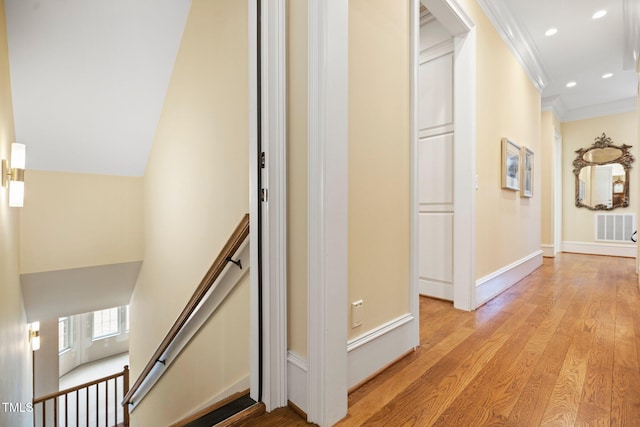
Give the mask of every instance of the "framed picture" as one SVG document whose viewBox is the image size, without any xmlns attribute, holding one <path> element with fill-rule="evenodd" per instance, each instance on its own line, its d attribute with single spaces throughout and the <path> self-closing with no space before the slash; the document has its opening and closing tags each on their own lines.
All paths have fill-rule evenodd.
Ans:
<svg viewBox="0 0 640 427">
<path fill-rule="evenodd" d="M 520 190 L 520 167 L 521 147 L 507 138 L 502 138 L 502 188 L 508 189 L 516 191 Z"/>
<path fill-rule="evenodd" d="M 533 179 L 534 159 L 534 155 L 533 151 L 525 147 L 522 147 L 522 155 L 521 178 L 522 186 L 521 197 L 533 197 Z"/>
</svg>

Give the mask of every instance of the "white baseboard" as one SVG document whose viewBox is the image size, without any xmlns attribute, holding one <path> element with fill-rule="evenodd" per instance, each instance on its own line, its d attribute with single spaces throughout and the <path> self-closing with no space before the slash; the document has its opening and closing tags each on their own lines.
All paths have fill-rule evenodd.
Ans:
<svg viewBox="0 0 640 427">
<path fill-rule="evenodd" d="M 237 382 L 215 396 L 191 410 L 186 414 L 175 421 L 176 423 L 181 420 L 204 409 L 213 405 L 234 394 L 242 392 L 249 390 L 250 386 L 250 377 L 246 376 Z"/>
<path fill-rule="evenodd" d="M 287 358 L 287 399 L 307 414 L 308 411 L 308 399 L 307 395 L 308 385 L 308 361 L 293 351 L 288 351 Z"/>
<path fill-rule="evenodd" d="M 420 295 L 423 295 L 444 300 L 453 301 L 453 285 L 444 283 L 435 282 L 420 278 L 418 286 Z"/>
<path fill-rule="evenodd" d="M 541 246 L 542 254 L 543 252 L 543 257 L 547 257 L 551 258 L 555 257 L 555 246 L 553 245 L 542 244 Z"/>
<path fill-rule="evenodd" d="M 371 377 L 409 351 L 414 348 L 413 322 L 417 321 L 410 312 L 395 319 L 352 340 L 347 343 L 348 359 L 348 388 L 350 389 Z"/>
<path fill-rule="evenodd" d="M 542 265 L 542 249 L 531 254 L 499 270 L 476 281 L 476 308 L 483 304 L 521 280 Z"/>
<path fill-rule="evenodd" d="M 562 248 L 563 252 L 568 252 L 584 254 L 599 255 L 636 258 L 638 253 L 637 245 L 634 244 L 587 242 L 563 241 L 562 244 Z"/>
</svg>

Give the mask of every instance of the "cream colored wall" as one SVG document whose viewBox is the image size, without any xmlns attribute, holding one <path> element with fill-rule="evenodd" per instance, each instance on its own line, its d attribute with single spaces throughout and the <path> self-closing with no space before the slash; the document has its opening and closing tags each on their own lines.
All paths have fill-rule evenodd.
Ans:
<svg viewBox="0 0 640 427">
<path fill-rule="evenodd" d="M 362 326 L 352 330 L 349 317 L 349 339 L 360 335 L 409 311 L 410 280 L 410 39 L 409 1 L 383 0 L 350 0 L 349 5 L 349 235 L 348 303 L 363 299 Z"/>
<path fill-rule="evenodd" d="M 131 177 L 29 170 L 25 174 L 25 206 L 21 210 L 21 274 L 136 261 L 142 260 L 143 250 L 143 183 L 141 177 Z"/>
<path fill-rule="evenodd" d="M 556 150 L 555 143 L 555 133 L 561 134 L 561 124 L 553 112 L 549 111 L 542 113 L 541 124 L 542 122 L 541 135 L 541 155 L 539 158 L 541 161 L 541 196 L 542 200 L 541 205 L 542 212 L 541 235 L 541 244 L 553 246 L 555 237 L 554 213 L 555 209 L 555 186 L 556 178 L 561 180 L 563 176 L 555 177 Z"/>
<path fill-rule="evenodd" d="M 247 2 L 234 0 L 193 0 L 144 177 L 145 251 L 144 261 L 131 302 L 130 354 L 132 381 L 137 377 L 177 317 L 228 238 L 249 208 L 248 99 L 248 49 Z M 249 285 L 246 277 L 244 282 L 224 304 L 132 414 L 132 424 L 139 427 L 166 425 L 187 414 L 249 374 Z"/>
<path fill-rule="evenodd" d="M 477 45 L 476 167 L 479 180 L 479 187 L 476 193 L 476 278 L 482 278 L 539 250 L 541 245 L 541 165 L 544 161 L 542 154 L 540 135 L 541 131 L 541 97 L 514 56 L 505 44 L 475 0 L 464 0 L 464 6 L 476 25 Z M 534 198 L 520 198 L 521 193 L 501 188 L 501 140 L 504 136 L 531 149 L 535 153 L 534 172 Z"/>
<path fill-rule="evenodd" d="M 27 338 L 26 317 L 20 285 L 19 272 L 19 256 L 20 208 L 8 208 L 8 190 L 0 187 L 0 341 L 2 348 L 0 352 L 0 401 L 24 405 L 32 401 L 32 387 L 31 354 Z M 0 0 L 0 159 L 10 159 L 10 144 L 15 141 L 15 136 L 9 71 L 4 0 Z M 5 426 L 27 427 L 33 424 L 31 413 L 10 412 L 0 408 L 0 425 Z"/>
<path fill-rule="evenodd" d="M 287 206 L 288 293 L 287 297 L 288 323 L 288 348 L 306 359 L 307 353 L 307 183 L 307 27 L 307 1 L 287 1 L 287 151 L 287 193 Z"/>
<path fill-rule="evenodd" d="M 617 208 L 611 213 L 638 213 L 638 189 L 633 187 L 638 184 L 638 170 L 639 166 L 638 153 L 638 119 L 636 111 L 627 113 L 569 122 L 564 122 L 562 126 L 563 146 L 563 241 L 574 242 L 595 242 L 594 233 L 595 212 L 587 209 L 576 207 L 574 198 L 575 190 L 575 178 L 572 163 L 576 156 L 575 150 L 591 146 L 596 138 L 604 132 L 611 138 L 616 145 L 626 144 L 634 147 L 629 150 L 636 159 L 630 171 L 630 206 L 626 208 Z"/>
</svg>

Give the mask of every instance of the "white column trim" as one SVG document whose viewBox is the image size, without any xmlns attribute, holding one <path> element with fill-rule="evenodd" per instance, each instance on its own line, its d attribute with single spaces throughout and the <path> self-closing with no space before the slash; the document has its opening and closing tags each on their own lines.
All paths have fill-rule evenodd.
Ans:
<svg viewBox="0 0 640 427">
<path fill-rule="evenodd" d="M 263 392 L 262 399 L 268 411 L 287 405 L 287 245 L 286 232 L 287 228 L 286 179 L 286 18 L 285 6 L 286 0 L 267 0 L 262 2 L 261 13 L 262 69 L 262 149 L 266 156 L 265 168 L 262 172 L 262 187 L 267 189 L 267 201 L 262 203 L 263 223 L 262 238 L 263 261 L 262 265 L 263 283 L 263 336 Z"/>
<path fill-rule="evenodd" d="M 411 0 L 410 23 L 410 32 L 411 42 L 410 53 L 411 57 L 410 70 L 410 84 L 411 88 L 410 99 L 410 132 L 411 144 L 410 148 L 411 174 L 410 193 L 411 191 L 410 244 L 411 248 L 410 267 L 411 276 L 410 283 L 410 312 L 414 319 L 419 319 L 419 217 L 418 213 L 419 207 L 419 186 L 418 177 L 419 173 L 418 148 L 419 137 L 418 108 L 418 73 L 420 58 L 420 0 Z M 414 320 L 412 327 L 412 343 L 414 347 L 419 346 L 419 320 Z"/>
<path fill-rule="evenodd" d="M 308 11 L 308 228 L 308 363 L 309 370 L 308 419 L 322 427 L 332 425 L 347 414 L 347 337 L 348 231 L 348 0 L 310 0 Z"/>
<path fill-rule="evenodd" d="M 474 26 L 468 33 L 454 37 L 454 129 L 454 168 L 456 172 L 454 180 L 454 234 L 453 238 L 455 267 L 453 275 L 454 289 L 454 307 L 465 310 L 475 309 L 476 230 L 476 135 L 476 30 Z"/>
</svg>

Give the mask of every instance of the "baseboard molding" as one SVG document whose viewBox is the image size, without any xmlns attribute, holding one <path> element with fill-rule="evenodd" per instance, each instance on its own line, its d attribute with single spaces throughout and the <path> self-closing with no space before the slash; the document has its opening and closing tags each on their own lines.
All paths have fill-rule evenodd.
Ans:
<svg viewBox="0 0 640 427">
<path fill-rule="evenodd" d="M 521 280 L 542 265 L 542 249 L 531 254 L 499 270 L 476 281 L 476 308 L 480 306 Z"/>
<path fill-rule="evenodd" d="M 288 351 L 287 358 L 287 388 L 288 400 L 305 413 L 308 413 L 308 396 L 307 392 L 308 388 L 308 361 L 293 351 Z"/>
<path fill-rule="evenodd" d="M 351 389 L 367 380 L 384 368 L 392 363 L 414 348 L 413 322 L 417 321 L 410 312 L 368 332 L 352 340 L 347 343 L 348 359 L 348 388 Z"/>
<path fill-rule="evenodd" d="M 543 257 L 551 258 L 555 257 L 555 247 L 554 245 L 550 245 L 542 244 L 541 247 Z"/>
<path fill-rule="evenodd" d="M 596 255 L 613 256 L 633 258 L 637 258 L 638 250 L 636 244 L 631 244 L 588 242 L 562 241 L 562 248 L 563 252 L 568 252 L 575 253 Z"/>
<path fill-rule="evenodd" d="M 418 285 L 419 293 L 421 295 L 423 295 L 444 300 L 453 301 L 453 285 L 426 280 L 421 278 Z"/>
<path fill-rule="evenodd" d="M 179 426 L 185 424 L 181 424 L 185 419 L 189 419 L 195 414 L 197 414 L 205 410 L 209 412 L 215 407 L 220 406 L 224 403 L 225 399 L 236 398 L 247 393 L 250 387 L 250 377 L 246 376 L 228 388 L 213 397 L 193 410 L 189 411 L 189 413 L 181 418 L 181 421 L 177 421 L 172 424 L 172 426 Z"/>
</svg>

